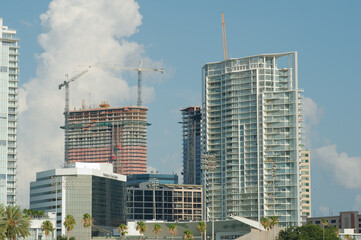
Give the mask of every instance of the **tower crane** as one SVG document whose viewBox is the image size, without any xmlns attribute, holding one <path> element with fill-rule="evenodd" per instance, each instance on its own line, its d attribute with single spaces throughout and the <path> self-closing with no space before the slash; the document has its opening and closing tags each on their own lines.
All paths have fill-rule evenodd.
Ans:
<svg viewBox="0 0 361 240">
<path fill-rule="evenodd" d="M 84 70 L 70 79 L 68 74 L 65 75 L 65 81 L 62 83 L 58 85 L 59 90 L 61 90 L 62 87 L 65 87 L 65 113 L 64 111 L 65 117 L 65 126 L 64 124 L 65 132 L 65 163 L 68 163 L 68 156 L 69 138 L 68 140 L 69 132 L 68 120 L 69 116 L 69 84 L 84 75 L 90 70 L 91 66 L 90 66 Z"/>
<path fill-rule="evenodd" d="M 228 58 L 227 53 L 227 49 L 226 34 L 225 24 L 224 15 L 222 11 L 222 32 L 223 46 L 224 60 L 227 60 Z"/>
<path fill-rule="evenodd" d="M 142 72 L 145 71 L 161 72 L 163 74 L 165 69 L 161 68 L 160 69 L 154 68 L 151 69 L 143 68 L 143 62 L 141 59 L 139 66 L 140 67 L 133 67 L 117 66 L 95 65 L 95 67 L 105 68 L 116 69 L 133 71 L 137 71 L 138 73 L 138 85 L 137 92 L 138 90 L 137 102 L 137 106 L 142 106 Z"/>
</svg>

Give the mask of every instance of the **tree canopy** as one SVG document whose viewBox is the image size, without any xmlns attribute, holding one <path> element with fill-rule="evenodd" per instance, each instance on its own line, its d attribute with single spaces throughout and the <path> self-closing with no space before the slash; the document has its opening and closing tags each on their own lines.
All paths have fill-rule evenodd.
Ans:
<svg viewBox="0 0 361 240">
<path fill-rule="evenodd" d="M 322 240 L 323 238 L 323 230 L 321 226 L 310 223 L 307 223 L 309 224 L 303 226 L 297 227 L 291 226 L 293 227 L 288 227 L 287 229 L 280 231 L 278 239 L 281 240 Z M 325 239 L 330 240 L 337 240 L 342 239 L 338 237 L 338 228 L 334 227 L 335 226 L 331 226 L 326 228 L 325 229 Z"/>
</svg>

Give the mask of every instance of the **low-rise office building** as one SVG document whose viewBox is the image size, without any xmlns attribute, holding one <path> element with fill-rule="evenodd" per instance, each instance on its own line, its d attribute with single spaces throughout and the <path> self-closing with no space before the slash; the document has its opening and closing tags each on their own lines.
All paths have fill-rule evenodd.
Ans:
<svg viewBox="0 0 361 240">
<path fill-rule="evenodd" d="M 48 236 L 45 235 L 45 231 L 42 230 L 42 225 L 44 221 L 50 221 L 54 227 L 55 225 L 55 212 L 49 212 L 44 215 L 45 216 L 39 217 L 32 217 L 30 223 L 30 229 L 29 231 L 30 235 L 25 238 L 21 238 L 21 239 L 26 240 L 35 240 L 39 239 L 54 240 L 56 239 L 55 232 L 56 231 L 50 232 L 49 232 Z"/>
<path fill-rule="evenodd" d="M 44 210 L 44 212 L 57 212 L 57 235 L 66 235 L 66 230 L 63 224 L 64 218 L 69 214 L 73 215 L 77 223 L 74 229 L 70 234 L 77 239 L 85 239 L 90 237 L 90 235 L 95 236 L 101 235 L 108 230 L 118 226 L 126 221 L 126 176 L 113 173 L 113 168 L 112 164 L 106 163 L 71 163 L 68 167 L 39 172 L 36 175 L 36 181 L 30 183 L 30 209 Z M 85 229 L 81 224 L 84 213 L 90 214 L 94 220 L 94 227 Z"/>
<path fill-rule="evenodd" d="M 355 234 L 356 233 L 361 233 L 361 213 L 360 215 L 358 211 L 345 211 L 347 212 L 342 212 L 337 216 L 329 216 L 315 217 L 307 218 L 307 222 L 308 222 L 319 225 L 322 227 L 322 219 L 326 219 L 328 223 L 328 226 L 332 225 L 340 229 L 354 229 Z"/>
<path fill-rule="evenodd" d="M 202 186 L 198 185 L 161 184 L 159 184 L 155 189 L 153 183 L 150 182 L 146 183 L 142 183 L 137 186 L 127 187 L 128 194 L 127 203 L 127 220 L 152 220 L 152 219 L 168 221 L 200 221 L 202 218 Z"/>
</svg>

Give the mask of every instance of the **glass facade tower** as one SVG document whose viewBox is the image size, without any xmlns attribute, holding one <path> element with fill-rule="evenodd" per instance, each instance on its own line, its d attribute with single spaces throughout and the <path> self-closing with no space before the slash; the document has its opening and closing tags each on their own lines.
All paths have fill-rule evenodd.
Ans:
<svg viewBox="0 0 361 240">
<path fill-rule="evenodd" d="M 0 17 L 0 204 L 10 205 L 15 205 L 16 189 L 16 180 L 17 144 L 17 111 L 18 91 L 17 87 L 18 81 L 18 40 L 15 36 L 16 32 L 15 30 L 10 30 L 7 26 L 3 26 L 3 19 Z"/>
<path fill-rule="evenodd" d="M 213 189 L 207 189 L 207 206 L 210 211 L 209 216 L 215 215 L 215 219 L 227 219 L 231 215 L 236 215 L 259 221 L 264 217 L 276 216 L 280 221 L 279 226 L 300 225 L 301 221 L 301 206 L 300 171 L 301 153 L 303 149 L 302 114 L 302 99 L 301 92 L 298 88 L 297 69 L 297 51 L 278 54 L 268 54 L 228 60 L 207 64 L 203 67 L 202 88 L 202 153 L 215 156 L 217 160 L 217 167 L 214 173 L 207 177 L 212 180 Z"/>
</svg>

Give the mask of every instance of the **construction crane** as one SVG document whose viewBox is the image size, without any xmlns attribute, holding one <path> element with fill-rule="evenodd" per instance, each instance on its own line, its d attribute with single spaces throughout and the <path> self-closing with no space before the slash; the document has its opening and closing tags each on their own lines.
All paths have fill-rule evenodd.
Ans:
<svg viewBox="0 0 361 240">
<path fill-rule="evenodd" d="M 159 69 L 153 68 L 155 69 L 148 69 L 142 68 L 142 61 L 141 59 L 139 67 L 135 69 L 127 69 L 130 70 L 134 70 L 138 71 L 138 93 L 137 106 L 142 106 L 142 72 L 145 71 L 158 71 L 162 73 L 163 75 L 164 71 L 163 68 Z"/>
<path fill-rule="evenodd" d="M 226 34 L 225 24 L 224 15 L 222 11 L 222 32 L 223 46 L 224 60 L 227 60 L 228 58 L 227 53 L 227 49 Z"/>
<path fill-rule="evenodd" d="M 135 67 L 115 66 L 99 65 L 95 65 L 95 67 L 106 68 L 113 69 L 128 70 L 133 71 L 137 71 L 138 73 L 138 87 L 137 92 L 138 90 L 137 102 L 137 106 L 142 106 L 142 72 L 145 71 L 151 71 L 164 73 L 164 69 L 163 68 L 157 69 L 158 68 L 149 69 L 143 68 L 142 63 L 143 65 L 143 61 L 141 59 L 139 66 L 140 67 Z"/>
<path fill-rule="evenodd" d="M 73 77 L 69 80 L 69 75 L 67 74 L 66 73 L 65 78 L 66 80 L 58 86 L 58 87 L 60 91 L 62 87 L 65 87 L 65 113 L 64 111 L 65 117 L 65 126 L 64 124 L 65 132 L 65 163 L 68 163 L 68 137 L 69 131 L 68 133 L 69 128 L 68 124 L 69 112 L 69 84 L 84 75 L 90 70 L 91 66 L 87 66 L 89 67 Z"/>
</svg>

